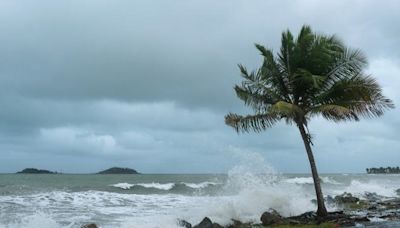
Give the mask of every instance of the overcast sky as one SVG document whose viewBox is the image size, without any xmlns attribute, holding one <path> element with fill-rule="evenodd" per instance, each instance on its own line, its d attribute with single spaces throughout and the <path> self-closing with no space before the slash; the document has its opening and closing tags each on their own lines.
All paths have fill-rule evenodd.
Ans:
<svg viewBox="0 0 400 228">
<path fill-rule="evenodd" d="M 349 46 L 362 49 L 370 60 L 367 72 L 376 77 L 384 89 L 384 94 L 393 100 L 397 107 L 382 118 L 351 123 L 334 124 L 318 118 L 311 121 L 310 129 L 314 137 L 314 151 L 320 172 L 363 172 L 367 166 L 400 166 L 400 13 L 400 1 L 333 0 L 329 1 L 259 1 L 201 0 L 113 1 L 50 0 L 46 1 L 0 1 L 0 172 L 14 172 L 28 166 L 67 172 L 93 172 L 113 166 L 131 167 L 146 173 L 195 173 L 226 172 L 250 153 L 259 153 L 279 172 L 309 172 L 309 164 L 298 130 L 283 123 L 261 134 L 237 134 L 224 123 L 224 115 L 230 112 L 244 113 L 249 112 L 236 97 L 232 87 L 241 80 L 236 64 L 241 63 L 251 68 L 259 66 L 261 59 L 253 44 L 257 42 L 278 51 L 281 32 L 288 28 L 296 34 L 303 24 L 311 25 L 314 30 L 326 34 L 336 34 Z"/>
</svg>

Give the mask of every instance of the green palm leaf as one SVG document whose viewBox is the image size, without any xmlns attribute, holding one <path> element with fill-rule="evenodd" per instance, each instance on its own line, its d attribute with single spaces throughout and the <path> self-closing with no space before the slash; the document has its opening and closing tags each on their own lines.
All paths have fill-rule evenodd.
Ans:
<svg viewBox="0 0 400 228">
<path fill-rule="evenodd" d="M 229 113 L 229 114 L 225 116 L 225 123 L 230 126 L 234 128 L 237 132 L 247 132 L 251 131 L 260 132 L 264 130 L 273 126 L 276 122 L 280 120 L 280 118 L 273 114 L 259 114 L 243 116 L 231 113 Z"/>
</svg>

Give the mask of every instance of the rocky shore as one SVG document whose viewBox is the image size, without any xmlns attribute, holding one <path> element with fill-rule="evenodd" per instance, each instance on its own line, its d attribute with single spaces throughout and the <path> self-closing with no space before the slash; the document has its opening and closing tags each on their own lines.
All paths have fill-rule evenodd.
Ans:
<svg viewBox="0 0 400 228">
<path fill-rule="evenodd" d="M 277 212 L 273 209 L 269 209 L 269 210 L 263 213 L 260 218 L 260 223 L 247 223 L 232 219 L 232 223 L 224 226 L 217 223 L 213 223 L 207 216 L 197 225 L 193 225 L 188 222 L 184 220 L 178 220 L 178 225 L 182 227 L 189 228 L 239 228 L 272 227 L 312 227 L 333 228 L 347 226 L 354 226 L 358 223 L 363 222 L 368 222 L 370 221 L 367 217 L 363 216 L 352 216 L 344 213 L 343 211 L 331 212 L 325 217 L 318 217 L 315 212 L 307 212 L 297 216 L 287 217 L 283 217 Z"/>
<path fill-rule="evenodd" d="M 400 227 L 400 197 L 386 197 L 380 196 L 375 193 L 367 193 L 361 198 L 356 197 L 349 193 L 344 193 L 334 197 L 328 196 L 324 199 L 327 205 L 342 209 L 339 211 L 331 212 L 325 217 L 318 217 L 315 212 L 307 212 L 300 215 L 287 217 L 282 216 L 275 209 L 270 209 L 261 214 L 259 223 L 254 223 L 244 222 L 232 219 L 230 224 L 226 224 L 222 225 L 212 221 L 210 218 L 206 217 L 198 224 L 193 224 L 187 220 L 177 219 L 177 225 L 186 228 L 241 228 L 286 227 L 295 227 L 312 228 L 317 227 L 326 228 L 349 227 Z M 99 228 L 95 223 L 83 225 L 82 228 Z M 396 192 L 400 195 L 400 188 Z"/>
</svg>

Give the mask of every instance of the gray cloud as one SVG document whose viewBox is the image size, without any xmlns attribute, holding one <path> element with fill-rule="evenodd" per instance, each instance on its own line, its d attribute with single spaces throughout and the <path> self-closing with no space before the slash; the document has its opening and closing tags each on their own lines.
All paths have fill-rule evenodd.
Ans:
<svg viewBox="0 0 400 228">
<path fill-rule="evenodd" d="M 261 152 L 272 165 L 285 172 L 308 172 L 308 166 L 301 141 L 295 128 L 282 124 L 262 134 L 238 135 L 223 124 L 223 115 L 230 111 L 244 113 L 248 111 L 235 96 L 232 87 L 241 80 L 236 65 L 242 63 L 252 68 L 259 65 L 261 58 L 253 46 L 256 41 L 278 51 L 281 31 L 287 28 L 297 32 L 302 24 L 310 24 L 315 30 L 325 33 L 335 33 L 351 46 L 361 48 L 370 59 L 369 72 L 377 77 L 387 95 L 398 104 L 400 100 L 399 86 L 400 56 L 394 47 L 399 43 L 400 29 L 395 28 L 399 18 L 400 5 L 395 1 L 387 1 L 383 4 L 375 1 L 260 1 L 177 1 L 172 2 L 156 1 L 50 1 L 32 2 L 6 1 L 0 2 L 0 106 L 0 150 L 3 154 L 0 163 L 0 171 L 12 172 L 28 165 L 74 172 L 89 172 L 116 164 L 132 166 L 147 172 L 224 172 L 236 163 L 231 150 Z M 316 138 L 315 151 L 322 172 L 361 171 L 367 166 L 394 165 L 400 161 L 396 153 L 399 149 L 398 138 L 400 121 L 397 108 L 381 119 L 337 125 L 318 119 L 312 122 L 311 129 Z"/>
</svg>

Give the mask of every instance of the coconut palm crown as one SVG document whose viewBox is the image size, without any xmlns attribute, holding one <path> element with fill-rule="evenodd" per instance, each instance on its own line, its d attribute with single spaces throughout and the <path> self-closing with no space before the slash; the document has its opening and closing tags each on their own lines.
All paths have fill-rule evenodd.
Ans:
<svg viewBox="0 0 400 228">
<path fill-rule="evenodd" d="M 347 48 L 336 36 L 331 36 L 314 33 L 309 26 L 303 26 L 296 39 L 289 30 L 282 33 L 280 50 L 275 56 L 270 49 L 258 44 L 255 45 L 263 57 L 261 68 L 250 72 L 244 66 L 238 65 L 244 81 L 240 85 L 236 85 L 234 89 L 239 99 L 254 110 L 253 114 L 244 116 L 232 113 L 225 116 L 225 122 L 239 132 L 247 132 L 252 131 L 259 132 L 271 127 L 279 121 L 283 120 L 298 127 L 304 143 L 310 163 L 317 199 L 318 206 L 317 215 L 326 217 L 327 213 L 324 202 L 317 170 L 311 148 L 312 144 L 310 134 L 307 127 L 309 120 L 315 116 L 321 116 L 328 120 L 337 122 L 353 120 L 357 121 L 362 117 L 379 117 L 388 109 L 394 108 L 392 101 L 384 96 L 381 88 L 374 78 L 364 73 L 367 62 L 365 57 L 360 50 Z"/>
</svg>

